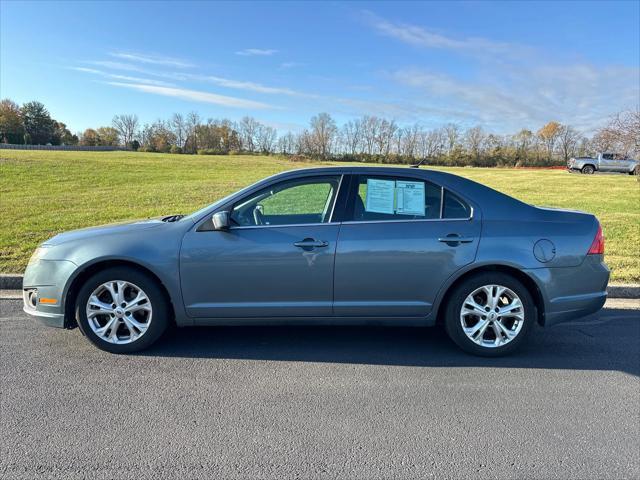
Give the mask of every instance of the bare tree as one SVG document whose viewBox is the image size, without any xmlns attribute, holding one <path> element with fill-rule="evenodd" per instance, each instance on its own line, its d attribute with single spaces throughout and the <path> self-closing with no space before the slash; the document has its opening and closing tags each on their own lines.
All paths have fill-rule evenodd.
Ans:
<svg viewBox="0 0 640 480">
<path fill-rule="evenodd" d="M 173 133 L 176 139 L 176 143 L 178 147 L 183 148 L 188 134 L 188 124 L 183 115 L 178 113 L 174 113 L 171 119 L 171 125 Z"/>
<path fill-rule="evenodd" d="M 323 158 L 327 158 L 331 151 L 337 132 L 337 127 L 335 122 L 329 114 L 325 113 L 321 113 L 311 118 L 310 122 L 311 132 L 310 131 L 313 152 Z"/>
<path fill-rule="evenodd" d="M 567 125 L 561 125 L 558 136 L 558 145 L 561 153 L 565 162 L 566 163 L 575 153 L 576 148 L 581 137 L 581 134 L 572 127 Z"/>
<path fill-rule="evenodd" d="M 354 121 L 350 121 L 345 124 L 342 129 L 342 137 L 345 145 L 345 151 L 350 154 L 356 154 L 360 145 L 362 132 L 360 119 Z"/>
<path fill-rule="evenodd" d="M 469 151 L 474 157 L 476 162 L 479 162 L 480 157 L 481 153 L 481 148 L 485 139 L 485 134 L 481 126 L 477 126 L 467 130 L 465 134 L 465 139 L 467 147 Z"/>
<path fill-rule="evenodd" d="M 115 115 L 112 121 L 113 126 L 118 132 L 119 136 L 123 141 L 125 146 L 130 146 L 137 134 L 139 123 L 137 115 L 122 114 L 124 115 Z"/>
<path fill-rule="evenodd" d="M 252 117 L 244 116 L 239 124 L 239 130 L 242 146 L 246 150 L 252 152 L 256 150 L 256 137 L 258 129 L 260 124 Z"/>
<path fill-rule="evenodd" d="M 447 142 L 447 153 L 451 155 L 451 153 L 458 142 L 460 134 L 460 128 L 457 124 L 449 123 L 443 127 L 443 131 L 445 135 Z"/>
<path fill-rule="evenodd" d="M 272 127 L 264 125 L 258 123 L 256 130 L 256 142 L 259 149 L 262 153 L 270 154 L 273 153 L 277 134 L 276 130 Z"/>
<path fill-rule="evenodd" d="M 200 125 L 201 121 L 200 117 L 198 113 L 193 111 L 188 114 L 186 119 L 187 133 L 187 138 L 185 141 L 185 150 L 188 144 L 192 153 L 196 153 L 198 149 L 198 126 Z"/>
</svg>

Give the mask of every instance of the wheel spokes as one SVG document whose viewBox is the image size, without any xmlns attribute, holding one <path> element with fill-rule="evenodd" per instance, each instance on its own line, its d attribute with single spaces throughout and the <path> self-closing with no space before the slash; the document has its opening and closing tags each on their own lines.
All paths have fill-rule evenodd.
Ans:
<svg viewBox="0 0 640 480">
<path fill-rule="evenodd" d="M 463 302 L 460 312 L 460 321 L 464 334 L 476 344 L 490 348 L 503 346 L 513 340 L 521 330 L 525 316 L 524 307 L 520 299 L 515 292 L 508 288 L 500 285 L 484 285 L 471 292 Z"/>
<path fill-rule="evenodd" d="M 152 316 L 152 306 L 150 300 L 144 291 L 134 284 L 121 280 L 113 280 L 102 284 L 90 295 L 86 305 L 86 314 L 89 325 L 95 334 L 105 341 L 117 344 L 131 343 L 141 337 L 148 329 Z"/>
</svg>

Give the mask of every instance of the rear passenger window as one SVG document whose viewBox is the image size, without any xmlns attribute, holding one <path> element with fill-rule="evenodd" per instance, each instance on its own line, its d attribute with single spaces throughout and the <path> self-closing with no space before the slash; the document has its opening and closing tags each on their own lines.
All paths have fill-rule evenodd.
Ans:
<svg viewBox="0 0 640 480">
<path fill-rule="evenodd" d="M 353 210 L 353 221 L 360 221 L 428 219 L 440 219 L 441 187 L 418 179 L 393 177 L 359 176 L 358 190 Z"/>
<path fill-rule="evenodd" d="M 448 219 L 465 219 L 471 217 L 471 209 L 466 203 L 457 196 L 446 190 L 445 189 L 444 199 L 443 218 Z"/>
</svg>

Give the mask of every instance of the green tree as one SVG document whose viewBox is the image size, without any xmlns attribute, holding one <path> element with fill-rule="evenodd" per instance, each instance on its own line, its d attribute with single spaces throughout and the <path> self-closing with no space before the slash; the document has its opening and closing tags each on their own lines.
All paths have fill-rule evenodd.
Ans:
<svg viewBox="0 0 640 480">
<path fill-rule="evenodd" d="M 78 137 L 70 132 L 65 124 L 61 122 L 54 121 L 54 130 L 51 143 L 54 145 L 76 145 L 78 142 Z"/>
<path fill-rule="evenodd" d="M 23 105 L 21 110 L 25 131 L 32 144 L 43 145 L 52 142 L 55 128 L 55 123 L 48 111 L 43 104 L 37 101 L 32 101 Z"/>
<path fill-rule="evenodd" d="M 22 144 L 24 140 L 24 136 L 25 132 L 20 109 L 16 103 L 9 99 L 3 99 L 0 103 L 0 143 Z"/>
</svg>

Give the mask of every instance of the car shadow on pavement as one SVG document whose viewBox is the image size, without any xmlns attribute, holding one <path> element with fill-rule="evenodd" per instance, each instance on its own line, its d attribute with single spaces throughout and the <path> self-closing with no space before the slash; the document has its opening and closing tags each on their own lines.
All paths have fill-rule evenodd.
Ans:
<svg viewBox="0 0 640 480">
<path fill-rule="evenodd" d="M 176 329 L 142 355 L 148 356 L 263 360 L 437 367 L 444 366 L 565 369 L 588 370 L 617 370 L 640 376 L 640 319 L 637 311 L 608 309 L 605 315 L 585 317 L 579 321 L 547 328 L 536 327 L 526 345 L 513 355 L 499 358 L 481 358 L 466 354 L 451 342 L 442 327 L 427 328 L 411 327 L 371 327 L 321 326 L 199 327 Z"/>
</svg>

